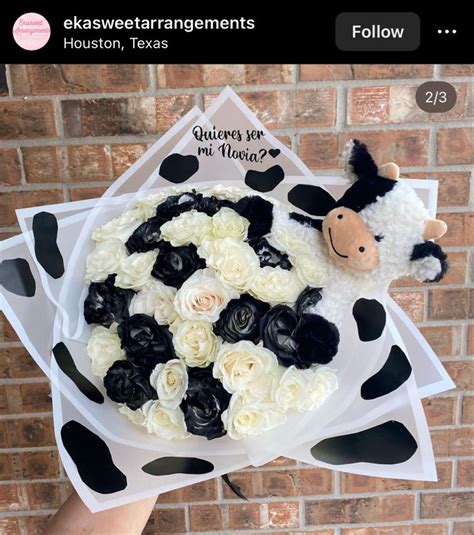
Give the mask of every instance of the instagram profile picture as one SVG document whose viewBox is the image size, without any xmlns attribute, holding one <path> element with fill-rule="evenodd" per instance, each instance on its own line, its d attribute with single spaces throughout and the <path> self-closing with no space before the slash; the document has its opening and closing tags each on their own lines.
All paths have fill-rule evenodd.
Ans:
<svg viewBox="0 0 474 535">
<path fill-rule="evenodd" d="M 29 12 L 18 17 L 13 26 L 13 37 L 17 45 L 23 49 L 32 51 L 40 49 L 46 45 L 50 38 L 51 32 L 49 23 L 45 17 L 37 13 Z"/>
</svg>

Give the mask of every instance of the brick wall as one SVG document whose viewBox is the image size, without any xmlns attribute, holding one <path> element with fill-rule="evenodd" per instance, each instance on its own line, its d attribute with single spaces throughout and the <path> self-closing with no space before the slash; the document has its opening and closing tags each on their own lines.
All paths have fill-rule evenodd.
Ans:
<svg viewBox="0 0 474 535">
<path fill-rule="evenodd" d="M 474 354 L 474 225 L 471 169 L 474 162 L 472 82 L 473 66 L 461 65 L 11 65 L 0 69 L 0 239 L 18 232 L 14 211 L 18 207 L 96 197 L 164 132 L 194 104 L 207 105 L 225 84 L 231 84 L 268 127 L 296 151 L 311 168 L 322 174 L 341 170 L 340 152 L 346 139 L 355 134 L 368 143 L 379 161 L 394 160 L 400 164 L 404 175 L 419 178 L 429 176 L 440 180 L 439 215 L 451 228 L 441 243 L 449 253 L 452 271 L 442 284 L 435 287 L 402 280 L 394 286 L 393 296 L 419 326 L 459 387 L 425 403 L 438 462 L 439 482 L 429 483 L 375 479 L 315 469 L 282 458 L 260 469 L 248 469 L 232 476 L 249 498 L 249 504 L 236 499 L 220 481 L 213 480 L 161 496 L 146 533 L 230 531 L 302 532 L 323 535 L 466 535 L 474 533 L 474 526 L 469 524 L 469 489 L 473 481 L 472 430 L 474 419 L 472 361 L 467 357 Z M 48 381 L 23 348 L 3 316 L 0 325 L 0 534 L 40 534 L 47 519 L 71 491 L 54 446 Z M 447 79 L 458 89 L 457 105 L 445 115 L 428 115 L 417 109 L 412 95 L 422 80 Z"/>
</svg>

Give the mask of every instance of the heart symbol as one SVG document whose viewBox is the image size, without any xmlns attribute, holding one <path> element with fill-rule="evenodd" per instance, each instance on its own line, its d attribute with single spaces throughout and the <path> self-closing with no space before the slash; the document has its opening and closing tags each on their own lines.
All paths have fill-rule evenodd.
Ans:
<svg viewBox="0 0 474 535">
<path fill-rule="evenodd" d="M 280 153 L 281 152 L 280 149 L 271 149 L 267 152 L 274 158 L 276 158 Z"/>
<path fill-rule="evenodd" d="M 257 191 L 264 192 L 268 192 L 274 189 L 283 179 L 285 175 L 283 170 L 278 164 L 262 172 L 254 170 L 248 170 L 245 177 L 245 181 L 246 185 Z"/>
<path fill-rule="evenodd" d="M 197 157 L 192 155 L 183 155 L 175 153 L 168 156 L 162 161 L 159 172 L 160 176 L 173 183 L 180 183 L 184 182 L 197 172 L 199 168 L 199 162 Z"/>
</svg>

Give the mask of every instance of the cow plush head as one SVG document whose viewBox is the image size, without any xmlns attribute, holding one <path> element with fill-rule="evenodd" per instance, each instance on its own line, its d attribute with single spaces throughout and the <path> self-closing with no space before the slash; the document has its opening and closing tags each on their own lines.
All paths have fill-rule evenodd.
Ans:
<svg viewBox="0 0 474 535">
<path fill-rule="evenodd" d="M 424 204 L 411 187 L 399 180 L 399 167 L 395 164 L 391 163 L 378 168 L 364 144 L 354 139 L 349 145 L 347 171 L 353 183 L 327 214 L 322 225 L 323 234 L 331 257 L 340 265 L 361 272 L 369 272 L 376 280 L 389 280 L 408 275 L 422 282 L 437 282 L 443 277 L 447 269 L 446 255 L 439 246 L 431 241 L 441 237 L 448 228 L 443 221 L 430 218 Z"/>
</svg>

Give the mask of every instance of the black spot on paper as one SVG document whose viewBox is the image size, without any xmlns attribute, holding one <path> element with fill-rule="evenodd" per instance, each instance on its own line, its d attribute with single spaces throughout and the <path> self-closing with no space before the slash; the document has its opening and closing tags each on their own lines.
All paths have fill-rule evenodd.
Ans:
<svg viewBox="0 0 474 535">
<path fill-rule="evenodd" d="M 221 477 L 222 479 L 226 484 L 232 491 L 235 494 L 240 498 L 245 501 L 249 501 L 248 500 L 242 492 L 240 486 L 230 480 L 228 474 L 223 474 Z"/>
<path fill-rule="evenodd" d="M 353 315 L 357 324 L 358 332 L 360 340 L 366 342 L 375 340 L 380 337 L 384 329 L 386 322 L 386 313 L 382 304 L 374 299 L 359 298 L 355 303 L 353 309 Z"/>
<path fill-rule="evenodd" d="M 162 457 L 152 461 L 143 466 L 142 469 L 145 473 L 156 476 L 162 476 L 180 473 L 185 474 L 204 474 L 212 472 L 214 469 L 214 465 L 210 462 L 202 459 L 191 457 Z"/>
<path fill-rule="evenodd" d="M 72 420 L 63 425 L 61 432 L 61 438 L 66 450 L 76 465 L 79 474 L 83 482 L 94 491 L 103 494 L 111 494 L 122 490 L 127 487 L 127 479 L 124 473 L 121 472 L 114 463 L 109 449 L 106 443 L 101 438 L 78 422 Z"/>
<path fill-rule="evenodd" d="M 417 449 L 417 442 L 407 428 L 400 422 L 391 420 L 371 428 L 355 433 L 328 438 L 323 440 L 311 448 L 311 454 L 317 460 L 331 464 L 338 465 L 364 462 L 378 464 L 399 464 L 411 458 Z"/>
<path fill-rule="evenodd" d="M 405 354 L 399 346 L 393 345 L 385 363 L 380 370 L 364 382 L 361 387 L 361 396 L 363 399 L 370 400 L 378 398 L 392 392 L 401 386 L 410 376 L 412 369 L 411 365 Z"/>
<path fill-rule="evenodd" d="M 326 190 L 318 186 L 307 185 L 299 184 L 291 189 L 288 194 L 288 201 L 296 207 L 313 216 L 326 216 L 333 207 L 336 201 Z"/>
<path fill-rule="evenodd" d="M 281 152 L 280 149 L 270 149 L 268 152 L 272 158 L 276 158 L 280 153 Z"/>
<path fill-rule="evenodd" d="M 199 170 L 199 162 L 197 157 L 193 155 L 183 155 L 175 153 L 168 156 L 162 161 L 159 172 L 160 176 L 173 183 L 181 183 L 187 180 Z"/>
<path fill-rule="evenodd" d="M 7 290 L 17 295 L 25 297 L 32 297 L 35 295 L 36 287 L 36 283 L 27 260 L 22 258 L 16 258 L 14 259 L 7 259 L 0 263 L 0 284 Z"/>
<path fill-rule="evenodd" d="M 67 347 L 63 342 L 60 342 L 53 347 L 53 354 L 57 362 L 60 369 L 74 382 L 77 387 L 87 398 L 96 403 L 101 404 L 104 402 L 104 397 L 94 384 L 89 381 L 77 368 L 75 363 Z"/>
<path fill-rule="evenodd" d="M 58 226 L 57 220 L 55 216 L 48 212 L 40 212 L 34 216 L 32 226 L 35 245 L 35 255 L 39 263 L 49 275 L 55 279 L 60 278 L 64 273 L 64 264 L 62 256 L 57 244 Z"/>
<path fill-rule="evenodd" d="M 283 179 L 285 175 L 283 169 L 279 165 L 275 165 L 264 171 L 248 170 L 245 177 L 245 181 L 246 185 L 255 190 L 261 192 L 268 192 L 273 190 Z"/>
</svg>

